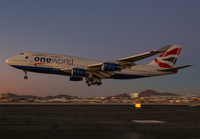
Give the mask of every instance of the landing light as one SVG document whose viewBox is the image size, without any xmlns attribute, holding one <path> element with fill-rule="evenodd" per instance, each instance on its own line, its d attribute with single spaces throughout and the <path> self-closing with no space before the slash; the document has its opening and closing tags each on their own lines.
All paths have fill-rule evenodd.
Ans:
<svg viewBox="0 0 200 139">
<path fill-rule="evenodd" d="M 154 50 L 155 53 L 157 50 Z"/>
</svg>

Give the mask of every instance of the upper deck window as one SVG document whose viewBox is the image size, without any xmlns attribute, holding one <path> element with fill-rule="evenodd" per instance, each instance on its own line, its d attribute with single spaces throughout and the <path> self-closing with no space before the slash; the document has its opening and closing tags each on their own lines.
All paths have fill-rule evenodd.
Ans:
<svg viewBox="0 0 200 139">
<path fill-rule="evenodd" d="M 20 53 L 20 55 L 24 55 L 24 53 Z"/>
</svg>

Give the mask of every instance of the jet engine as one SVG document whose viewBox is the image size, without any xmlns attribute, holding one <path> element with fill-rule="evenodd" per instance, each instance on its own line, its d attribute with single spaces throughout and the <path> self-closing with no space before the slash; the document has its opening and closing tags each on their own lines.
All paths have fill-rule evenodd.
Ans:
<svg viewBox="0 0 200 139">
<path fill-rule="evenodd" d="M 87 72 L 88 73 L 86 70 L 77 68 L 73 68 L 71 72 L 71 75 L 77 77 L 82 77 L 87 76 Z"/>
<path fill-rule="evenodd" d="M 103 63 L 102 68 L 101 66 L 102 71 L 117 71 L 121 70 L 121 66 L 117 64 L 113 63 Z"/>
</svg>

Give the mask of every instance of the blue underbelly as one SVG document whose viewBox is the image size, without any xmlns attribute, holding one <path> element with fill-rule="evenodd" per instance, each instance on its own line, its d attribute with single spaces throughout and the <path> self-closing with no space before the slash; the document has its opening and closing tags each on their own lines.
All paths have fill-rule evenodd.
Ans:
<svg viewBox="0 0 200 139">
<path fill-rule="evenodd" d="M 13 65 L 14 68 L 15 66 L 15 68 L 23 70 L 28 71 L 34 72 L 41 73 L 53 74 L 66 75 L 70 76 L 72 74 L 70 73 L 61 71 L 60 68 L 51 68 L 39 67 L 25 66 L 21 66 Z M 133 79 L 140 78 L 149 77 L 147 76 L 135 75 L 129 74 L 125 74 L 117 73 L 108 78 L 117 79 Z"/>
<path fill-rule="evenodd" d="M 64 72 L 62 71 L 58 68 L 52 68 L 38 67 L 24 66 L 18 66 L 14 65 L 16 66 L 12 66 L 18 69 L 24 70 L 28 71 L 41 73 L 54 74 L 69 75 L 71 75 L 71 73 Z"/>
<path fill-rule="evenodd" d="M 117 73 L 113 75 L 109 78 L 116 79 L 131 79 L 140 78 L 149 77 L 147 76 L 135 75 L 127 74 L 123 74 Z"/>
</svg>

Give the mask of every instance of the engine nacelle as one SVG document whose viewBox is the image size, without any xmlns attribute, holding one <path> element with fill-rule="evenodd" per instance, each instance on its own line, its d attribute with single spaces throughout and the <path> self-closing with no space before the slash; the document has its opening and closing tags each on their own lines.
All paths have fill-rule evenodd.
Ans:
<svg viewBox="0 0 200 139">
<path fill-rule="evenodd" d="M 101 66 L 102 71 L 117 71 L 121 70 L 121 66 L 117 64 L 113 63 L 103 63 L 102 68 Z"/>
<path fill-rule="evenodd" d="M 70 81 L 82 81 L 83 79 L 84 78 L 78 77 L 70 77 Z"/>
<path fill-rule="evenodd" d="M 71 75 L 77 77 L 82 77 L 87 76 L 87 71 L 83 69 L 75 68 L 73 68 L 71 72 Z"/>
</svg>

